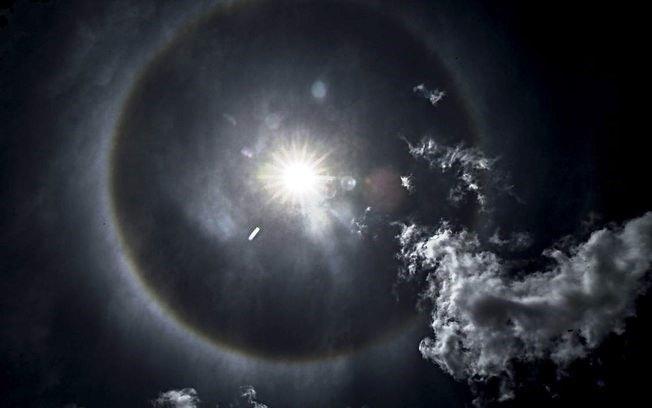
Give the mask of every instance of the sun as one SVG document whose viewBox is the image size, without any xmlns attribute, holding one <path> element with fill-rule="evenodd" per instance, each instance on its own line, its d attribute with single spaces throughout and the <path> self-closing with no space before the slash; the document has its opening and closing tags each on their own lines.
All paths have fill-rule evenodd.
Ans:
<svg viewBox="0 0 652 408">
<path fill-rule="evenodd" d="M 324 164 L 327 154 L 318 154 L 308 148 L 307 144 L 297 145 L 296 143 L 278 149 L 271 157 L 268 163 L 264 165 L 259 177 L 265 188 L 271 195 L 271 199 L 282 203 L 305 206 L 310 205 L 315 205 L 323 201 L 327 194 L 328 184 L 334 179 L 329 176 Z"/>
<path fill-rule="evenodd" d="M 319 177 L 314 167 L 309 163 L 301 161 L 290 161 L 283 166 L 282 179 L 283 188 L 289 193 L 295 195 L 305 195 L 314 191 L 319 185 Z"/>
</svg>

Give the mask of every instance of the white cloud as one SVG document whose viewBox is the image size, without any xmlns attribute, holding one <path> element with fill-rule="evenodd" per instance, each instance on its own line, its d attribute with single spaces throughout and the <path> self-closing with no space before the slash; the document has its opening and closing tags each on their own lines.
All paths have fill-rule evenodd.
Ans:
<svg viewBox="0 0 652 408">
<path fill-rule="evenodd" d="M 401 176 L 400 178 L 401 182 L 401 186 L 406 189 L 411 194 L 414 190 L 413 177 L 412 175 L 408 175 L 406 176 Z"/>
<path fill-rule="evenodd" d="M 196 408 L 200 401 L 194 388 L 185 388 L 178 390 L 171 390 L 160 394 L 153 402 L 153 407 L 180 408 Z"/>
<path fill-rule="evenodd" d="M 426 88 L 425 84 L 420 84 L 412 88 L 413 92 L 422 97 L 426 98 L 434 107 L 442 100 L 445 95 L 444 91 L 438 89 L 430 90 Z"/>
<path fill-rule="evenodd" d="M 197 408 L 201 402 L 195 389 L 193 388 L 186 388 L 178 390 L 172 390 L 161 393 L 152 403 L 153 407 L 170 408 Z M 262 403 L 257 400 L 257 393 L 253 386 L 247 385 L 240 388 L 240 393 L 237 402 L 228 404 L 229 407 L 236 407 L 245 406 L 251 408 L 269 408 L 266 404 Z"/>
<path fill-rule="evenodd" d="M 652 211 L 640 217 L 629 221 L 621 227 L 595 231 L 587 241 L 566 250 L 552 249 L 543 253 L 553 261 L 551 267 L 520 279 L 510 278 L 503 260 L 494 253 L 482 249 L 476 234 L 464 230 L 455 232 L 447 223 L 435 230 L 414 225 L 404 225 L 399 236 L 401 247 L 400 258 L 404 261 L 406 277 L 424 272 L 428 286 L 424 295 L 433 301 L 432 320 L 433 338 L 423 339 L 419 346 L 422 355 L 456 378 L 483 382 L 493 378 L 501 379 L 501 399 L 513 397 L 513 361 L 530 362 L 549 359 L 560 368 L 585 355 L 611 333 L 621 333 L 624 329 L 624 319 L 635 314 L 634 301 L 647 287 L 645 276 L 652 263 Z"/>
<path fill-rule="evenodd" d="M 250 407 L 255 408 L 268 408 L 268 406 L 256 400 L 257 394 L 255 389 L 251 386 L 242 386 L 241 389 L 241 395 L 249 405 Z"/>
</svg>

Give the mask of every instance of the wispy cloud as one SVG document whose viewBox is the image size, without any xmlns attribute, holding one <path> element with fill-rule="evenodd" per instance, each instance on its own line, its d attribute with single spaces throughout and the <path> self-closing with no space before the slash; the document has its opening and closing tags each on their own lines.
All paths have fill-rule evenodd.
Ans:
<svg viewBox="0 0 652 408">
<path fill-rule="evenodd" d="M 525 232 L 514 232 L 506 236 L 502 236 L 499 229 L 496 229 L 494 233 L 488 240 L 489 243 L 497 247 L 501 248 L 505 248 L 512 251 L 516 251 L 523 250 L 531 246 L 533 242 L 533 239 L 531 235 Z"/>
<path fill-rule="evenodd" d="M 561 368 L 586 355 L 611 333 L 621 333 L 624 329 L 624 319 L 635 314 L 634 301 L 647 287 L 645 276 L 652 263 L 652 211 L 638 218 L 630 220 L 620 227 L 606 228 L 593 232 L 587 241 L 565 249 L 549 249 L 542 254 L 552 260 L 552 266 L 519 279 L 511 278 L 501 258 L 491 251 L 484 250 L 476 234 L 465 230 L 456 231 L 445 223 L 437 229 L 405 224 L 398 238 L 402 248 L 399 255 L 405 265 L 404 276 L 425 275 L 427 284 L 424 294 L 434 305 L 431 315 L 434 337 L 421 340 L 419 348 L 422 355 L 456 378 L 484 382 L 493 378 L 501 380 L 500 398 L 507 399 L 513 396 L 515 375 L 513 363 L 549 360 Z"/>
<path fill-rule="evenodd" d="M 257 394 L 255 389 L 251 386 L 242 386 L 241 389 L 241 395 L 249 405 L 253 408 L 268 408 L 268 406 L 256 400 Z"/>
<path fill-rule="evenodd" d="M 409 152 L 414 158 L 426 161 L 431 168 L 438 168 L 442 173 L 452 172 L 456 175 L 458 182 L 449 193 L 449 200 L 456 203 L 462 200 L 467 193 L 473 194 L 483 210 L 486 209 L 486 195 L 481 183 L 483 175 L 492 170 L 497 159 L 487 157 L 479 148 L 465 147 L 461 144 L 451 147 L 437 143 L 433 138 L 425 137 L 418 144 L 413 144 L 406 140 Z"/>
<path fill-rule="evenodd" d="M 413 87 L 413 92 L 422 97 L 426 99 L 434 106 L 435 106 L 442 100 L 445 95 L 444 91 L 437 89 L 429 90 L 423 83 Z"/>
</svg>

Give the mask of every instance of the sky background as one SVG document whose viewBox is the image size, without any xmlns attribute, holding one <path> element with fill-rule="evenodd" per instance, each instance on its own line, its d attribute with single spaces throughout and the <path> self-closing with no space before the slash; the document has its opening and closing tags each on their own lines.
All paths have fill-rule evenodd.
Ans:
<svg viewBox="0 0 652 408">
<path fill-rule="evenodd" d="M 205 406 L 239 406 L 462 407 L 477 403 L 493 406 L 610 405 L 644 397 L 650 354 L 650 297 L 643 294 L 647 286 L 652 232 L 644 113 L 642 11 L 616 4 L 497 1 L 138 1 L 53 1 L 3 1 L 0 10 L 0 210 L 0 383 L 5 407 L 113 407 L 192 403 L 194 389 Z M 275 152 L 295 142 L 320 156 L 336 182 L 310 211 L 272 199 L 258 176 Z M 458 332 L 465 349 L 434 352 L 420 346 L 426 337 L 443 339 L 448 322 L 468 320 L 476 327 Z M 443 290 L 447 276 L 467 282 L 469 305 Z M 443 244 L 471 260 L 465 275 L 436 250 Z M 575 284 L 573 273 L 598 283 L 581 298 L 564 294 Z M 528 328 L 513 348 L 504 324 Z M 475 351 L 512 363 L 482 367 Z M 554 261 L 540 254 L 554 247 L 571 259 Z M 434 326 L 443 301 L 458 307 Z M 537 294 L 544 301 L 521 310 L 523 296 Z M 517 362 L 531 354 L 523 344 L 543 353 L 537 359 Z M 347 176 L 357 180 L 353 190 L 338 182 Z M 255 240 L 246 239 L 256 225 L 262 228 Z M 527 280 L 535 272 L 544 272 L 542 280 Z M 570 278 L 557 287 L 553 275 Z"/>
</svg>

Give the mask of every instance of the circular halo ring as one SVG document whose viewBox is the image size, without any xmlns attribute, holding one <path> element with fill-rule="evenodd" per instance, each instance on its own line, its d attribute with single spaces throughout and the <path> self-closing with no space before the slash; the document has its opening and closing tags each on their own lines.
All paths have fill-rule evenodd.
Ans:
<svg viewBox="0 0 652 408">
<path fill-rule="evenodd" d="M 406 320 L 368 342 L 359 346 L 344 347 L 336 350 L 317 354 L 298 359 L 280 359 L 267 354 L 261 354 L 258 350 L 244 347 L 217 339 L 185 321 L 156 291 L 144 278 L 141 272 L 142 267 L 127 243 L 117 207 L 115 189 L 116 184 L 114 164 L 122 132 L 123 121 L 140 83 L 151 68 L 159 64 L 169 49 L 182 40 L 186 34 L 196 30 L 207 22 L 233 8 L 248 6 L 263 2 L 263 0 L 241 0 L 215 6 L 211 11 L 195 18 L 190 22 L 182 25 L 166 44 L 154 53 L 153 57 L 141 67 L 133 82 L 120 111 L 110 144 L 108 182 L 111 218 L 117 232 L 121 251 L 127 262 L 130 275 L 145 293 L 175 325 L 219 350 L 226 351 L 251 358 L 288 363 L 309 363 L 317 361 L 330 360 L 349 356 L 370 346 L 389 341 L 423 320 L 415 317 Z M 397 17 L 398 7 L 393 6 L 391 10 L 379 9 L 380 5 L 375 2 L 359 0 L 350 0 L 351 3 L 362 4 L 393 18 L 413 36 L 422 34 L 426 31 L 408 25 L 407 17 L 401 15 Z M 456 94 L 460 95 L 464 114 L 468 119 L 472 140 L 477 141 L 479 133 L 476 122 L 471 116 L 467 98 L 456 90 Z M 433 44 L 424 44 L 431 53 L 435 54 Z M 478 224 L 478 217 L 477 213 L 471 223 Z"/>
</svg>

